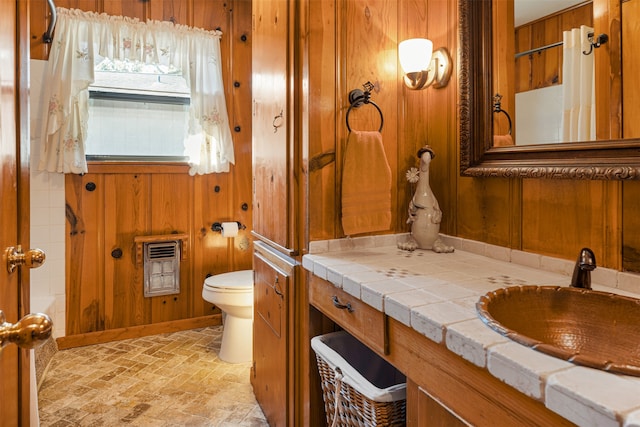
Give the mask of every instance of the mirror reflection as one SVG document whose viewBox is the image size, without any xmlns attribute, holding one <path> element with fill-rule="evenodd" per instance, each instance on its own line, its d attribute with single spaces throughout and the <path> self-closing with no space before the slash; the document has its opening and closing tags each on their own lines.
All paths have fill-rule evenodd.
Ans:
<svg viewBox="0 0 640 427">
<path fill-rule="evenodd" d="M 494 46 L 494 146 L 545 144 L 563 142 L 590 141 L 596 139 L 595 50 L 593 46 L 598 36 L 594 34 L 593 21 L 593 2 L 581 0 L 494 0 L 493 42 Z"/>
</svg>

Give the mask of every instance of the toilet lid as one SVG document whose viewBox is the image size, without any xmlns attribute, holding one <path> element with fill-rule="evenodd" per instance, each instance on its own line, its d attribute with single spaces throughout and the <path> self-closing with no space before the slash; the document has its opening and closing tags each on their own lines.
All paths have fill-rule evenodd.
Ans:
<svg viewBox="0 0 640 427">
<path fill-rule="evenodd" d="M 248 290 L 253 288 L 253 270 L 242 270 L 240 271 L 235 271 L 211 276 L 206 278 L 204 284 L 208 287 L 214 287 L 220 289 Z"/>
</svg>

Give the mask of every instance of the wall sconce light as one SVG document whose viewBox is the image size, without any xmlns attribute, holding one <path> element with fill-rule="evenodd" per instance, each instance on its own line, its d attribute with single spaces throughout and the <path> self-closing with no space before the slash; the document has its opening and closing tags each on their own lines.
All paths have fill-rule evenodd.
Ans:
<svg viewBox="0 0 640 427">
<path fill-rule="evenodd" d="M 433 51 L 433 44 L 430 40 L 421 38 L 403 40 L 398 46 L 399 61 L 404 72 L 404 81 L 407 87 L 414 90 L 424 89 L 430 86 L 437 88 L 441 88 L 446 86 L 449 80 L 452 70 L 451 59 L 446 48 L 442 47 Z"/>
</svg>

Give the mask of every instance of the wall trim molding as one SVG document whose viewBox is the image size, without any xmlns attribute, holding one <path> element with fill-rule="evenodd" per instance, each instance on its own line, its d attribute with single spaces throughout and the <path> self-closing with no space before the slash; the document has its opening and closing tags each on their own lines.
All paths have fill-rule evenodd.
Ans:
<svg viewBox="0 0 640 427">
<path fill-rule="evenodd" d="M 164 333 L 168 333 L 211 326 L 217 326 L 222 324 L 222 318 L 221 313 L 207 316 L 178 320 L 145 325 L 100 331 L 61 337 L 56 339 L 59 351 L 60 350 L 121 340 L 135 338 Z"/>
</svg>

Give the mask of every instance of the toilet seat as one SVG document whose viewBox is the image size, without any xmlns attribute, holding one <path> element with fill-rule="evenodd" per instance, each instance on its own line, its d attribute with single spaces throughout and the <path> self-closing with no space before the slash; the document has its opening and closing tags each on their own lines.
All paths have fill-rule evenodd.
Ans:
<svg viewBox="0 0 640 427">
<path fill-rule="evenodd" d="M 253 291 L 253 270 L 242 270 L 240 271 L 235 271 L 212 276 L 205 279 L 204 284 L 204 288 L 210 288 L 218 292 L 231 292 L 229 293 Z"/>
</svg>

